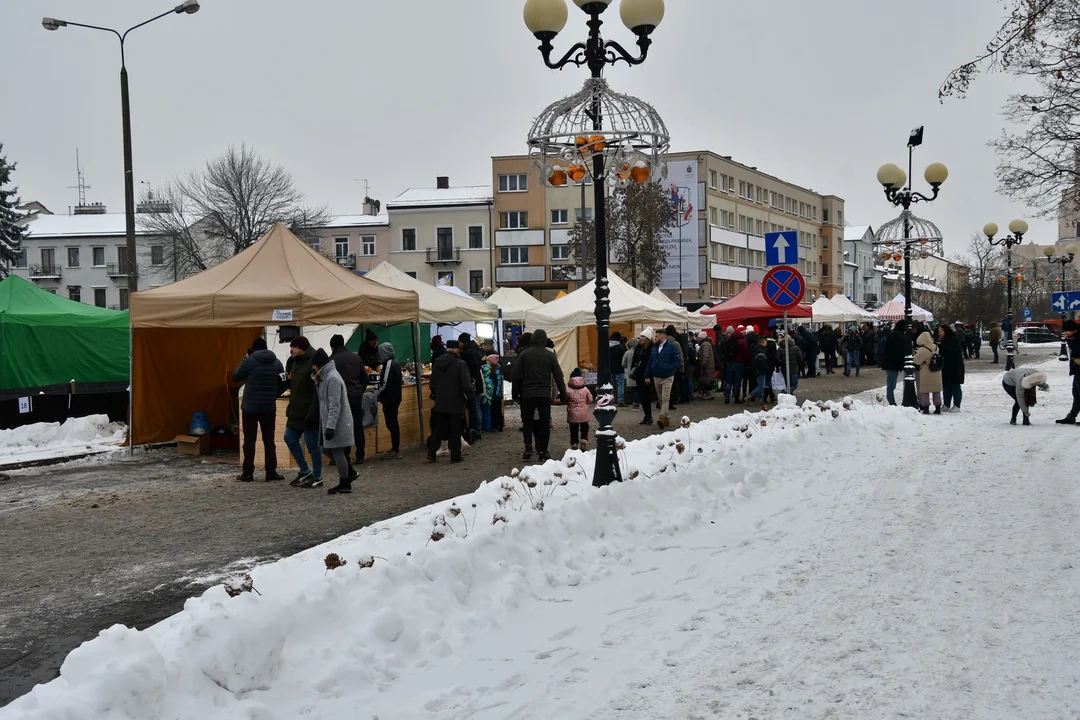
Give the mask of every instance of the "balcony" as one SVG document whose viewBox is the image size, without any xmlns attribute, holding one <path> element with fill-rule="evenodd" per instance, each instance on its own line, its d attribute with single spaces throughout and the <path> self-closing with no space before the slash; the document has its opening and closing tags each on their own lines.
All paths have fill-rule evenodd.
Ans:
<svg viewBox="0 0 1080 720">
<path fill-rule="evenodd" d="M 347 254 L 345 255 L 339 255 L 333 258 L 336 263 L 343 267 L 350 269 L 356 269 L 356 254 Z"/>
<path fill-rule="evenodd" d="M 455 265 L 461 263 L 460 248 L 452 247 L 450 248 L 444 247 L 438 248 L 426 248 L 426 263 L 430 265 Z"/>
<path fill-rule="evenodd" d="M 61 276 L 61 267 L 52 263 L 51 265 L 34 265 L 29 267 L 29 276 L 33 279 L 59 279 Z"/>
<path fill-rule="evenodd" d="M 107 265 L 107 275 L 111 278 L 124 278 L 128 277 L 127 263 L 111 263 Z"/>
<path fill-rule="evenodd" d="M 496 280 L 497 284 L 510 284 L 532 282 L 544 282 L 546 278 L 546 266 L 512 265 L 496 267 Z"/>
<path fill-rule="evenodd" d="M 545 244 L 545 231 L 542 229 L 501 229 L 496 232 L 496 247 L 527 246 L 541 246 Z"/>
<path fill-rule="evenodd" d="M 865 303 L 875 303 L 879 302 L 877 293 L 865 293 L 863 298 Z"/>
</svg>

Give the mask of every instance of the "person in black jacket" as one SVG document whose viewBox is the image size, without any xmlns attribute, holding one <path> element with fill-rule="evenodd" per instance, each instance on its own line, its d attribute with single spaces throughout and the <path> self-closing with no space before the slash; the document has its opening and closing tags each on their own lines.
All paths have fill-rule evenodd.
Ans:
<svg viewBox="0 0 1080 720">
<path fill-rule="evenodd" d="M 330 338 L 331 353 L 330 359 L 334 361 L 335 367 L 345 385 L 350 409 L 352 417 L 356 458 L 356 464 L 362 465 L 365 461 L 366 450 L 365 427 L 363 421 L 363 399 L 368 383 L 367 367 L 360 355 L 350 352 L 345 346 L 343 335 L 337 334 Z M 346 457 L 350 454 L 346 448 Z"/>
<path fill-rule="evenodd" d="M 554 352 L 548 349 L 548 339 L 545 331 L 541 329 L 533 333 L 531 346 L 520 353 L 513 367 L 513 395 L 520 401 L 525 447 L 522 457 L 525 462 L 532 459 L 534 437 L 540 463 L 550 459 L 548 452 L 551 426 L 552 384 L 557 385 L 560 401 L 565 403 L 566 389 L 563 373 Z M 538 422 L 533 416 L 539 415 Z"/>
<path fill-rule="evenodd" d="M 1080 414 L 1080 337 L 1078 337 L 1078 325 L 1076 321 L 1068 320 L 1062 325 L 1063 335 L 1067 342 L 1070 353 L 1069 373 L 1072 378 L 1072 405 L 1069 413 L 1063 418 L 1056 421 L 1057 425 L 1080 424 L 1077 419 Z"/>
<path fill-rule="evenodd" d="M 469 333 L 460 333 L 458 340 L 461 358 L 466 362 L 474 387 L 474 393 L 471 398 L 468 408 L 469 420 L 469 429 L 476 432 L 471 434 L 470 442 L 481 437 L 482 427 L 482 415 L 480 398 L 484 392 L 484 384 L 482 374 L 482 367 L 484 363 L 484 356 L 482 351 Z"/>
<path fill-rule="evenodd" d="M 887 399 L 890 405 L 896 405 L 895 390 L 900 373 L 904 370 L 905 359 L 911 352 L 912 347 L 908 332 L 908 324 L 906 320 L 899 320 L 887 336 L 882 367 L 886 372 L 887 382 Z"/>
<path fill-rule="evenodd" d="M 626 405 L 624 401 L 624 393 L 626 377 L 622 363 L 622 359 L 627 349 L 620 332 L 615 332 L 611 337 L 609 343 L 609 363 L 618 406 L 622 407 Z"/>
<path fill-rule="evenodd" d="M 313 375 L 313 359 L 315 351 L 306 337 L 298 336 L 290 342 L 290 356 L 284 365 L 290 393 L 286 413 L 286 425 L 284 440 L 298 466 L 299 474 L 290 484 L 296 487 L 308 483 L 308 487 L 320 487 L 322 483 L 322 455 L 319 431 L 320 420 L 317 390 Z M 304 453 L 305 444 L 312 463 L 309 467 Z"/>
<path fill-rule="evenodd" d="M 648 365 L 651 357 L 652 341 L 653 332 L 651 327 L 646 327 L 640 335 L 632 357 L 630 373 L 634 380 L 639 392 L 639 403 L 644 412 L 644 419 L 638 424 L 645 425 L 652 425 L 652 404 L 654 400 L 653 385 L 645 382 Z"/>
<path fill-rule="evenodd" d="M 839 345 L 839 338 L 831 325 L 825 325 L 820 334 L 820 347 L 825 359 L 825 368 L 827 374 L 835 374 L 835 369 L 837 365 L 837 352 Z"/>
<path fill-rule="evenodd" d="M 402 399 L 402 372 L 400 364 L 395 360 L 395 350 L 391 343 L 382 343 L 378 349 L 378 356 L 382 366 L 379 375 L 379 387 L 376 398 L 383 407 L 384 421 L 391 438 L 391 449 L 382 454 L 381 459 L 400 459 L 400 428 L 398 420 L 398 412 Z"/>
<path fill-rule="evenodd" d="M 259 336 L 254 341 L 248 354 L 232 374 L 232 381 L 244 384 L 244 392 L 241 406 L 243 442 L 242 474 L 236 478 L 243 482 L 251 482 L 254 478 L 254 453 L 258 431 L 262 434 L 266 475 L 266 481 L 276 481 L 285 479 L 276 472 L 277 464 L 275 435 L 276 401 L 287 387 L 283 366 L 272 351 L 268 351 L 265 339 Z"/>
<path fill-rule="evenodd" d="M 459 342 L 450 340 L 446 344 L 446 352 L 432 364 L 432 372 L 429 385 L 430 397 L 435 401 L 431 414 L 431 435 L 428 440 L 427 459 L 430 464 L 436 462 L 436 454 L 444 440 L 448 443 L 451 464 L 461 462 L 462 415 L 475 395 L 475 388 L 467 364 L 459 355 L 460 351 Z"/>
<path fill-rule="evenodd" d="M 958 333 L 945 324 L 937 327 L 939 342 L 939 352 L 942 358 L 943 411 L 947 411 L 954 406 L 956 411 L 960 410 L 962 399 L 962 387 L 965 377 L 964 351 Z"/>
<path fill-rule="evenodd" d="M 818 337 L 805 326 L 799 327 L 799 334 L 803 341 L 806 358 L 806 378 L 812 378 L 817 376 L 817 367 L 818 357 L 820 350 L 820 345 Z"/>
</svg>

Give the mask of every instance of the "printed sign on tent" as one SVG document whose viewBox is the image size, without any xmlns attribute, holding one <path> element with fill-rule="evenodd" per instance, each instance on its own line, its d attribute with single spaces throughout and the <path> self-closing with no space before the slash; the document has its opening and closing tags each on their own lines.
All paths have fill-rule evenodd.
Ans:
<svg viewBox="0 0 1080 720">
<path fill-rule="evenodd" d="M 31 406 L 29 397 L 19 397 L 18 400 L 18 410 L 20 414 L 25 414 L 31 412 Z"/>
</svg>

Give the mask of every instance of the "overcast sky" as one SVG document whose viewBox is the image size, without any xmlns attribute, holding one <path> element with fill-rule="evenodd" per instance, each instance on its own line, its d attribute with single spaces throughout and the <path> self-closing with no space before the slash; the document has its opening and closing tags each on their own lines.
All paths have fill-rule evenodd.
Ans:
<svg viewBox="0 0 1080 720">
<path fill-rule="evenodd" d="M 585 70 L 548 71 L 521 19 L 522 0 L 306 0 L 204 0 L 199 14 L 168 16 L 130 35 L 127 50 L 132 100 L 135 180 L 162 183 L 241 141 L 288 169 L 313 204 L 328 204 L 335 213 L 360 212 L 366 177 L 373 196 L 387 201 L 409 186 L 432 186 L 436 175 L 450 175 L 453 185 L 490 183 L 490 155 L 522 153 L 530 122 L 545 105 L 581 87 Z M 925 124 L 925 142 L 915 155 L 916 177 L 933 160 L 947 163 L 951 174 L 937 203 L 916 209 L 943 229 L 948 254 L 964 251 L 971 234 L 991 219 L 1003 227 L 1014 217 L 1032 215 L 996 193 L 994 154 L 985 144 L 1003 129 L 998 109 L 1015 84 L 1008 76 L 985 76 L 967 99 L 939 103 L 935 92 L 949 69 L 977 53 L 999 24 L 1002 5 L 994 0 L 845 0 L 733 2 L 729 0 L 667 0 L 667 14 L 644 66 L 612 68 L 607 77 L 615 90 L 635 94 L 653 104 L 667 123 L 675 150 L 713 150 L 791 182 L 845 198 L 849 224 L 879 224 L 896 216 L 874 179 L 881 162 L 904 164 L 908 130 Z M 38 199 L 58 213 L 77 203 L 75 149 L 79 148 L 92 200 L 123 211 L 118 42 L 104 33 L 70 27 L 47 33 L 40 25 L 42 15 L 123 29 L 170 7 L 170 0 L 5 0 L 0 3 L 0 26 L 7 30 L 0 52 L 0 139 L 9 158 L 19 163 L 15 177 L 24 200 Z M 555 44 L 561 49 L 585 36 L 584 14 L 570 4 L 570 22 Z M 607 36 L 632 45 L 615 7 L 608 15 Z M 1032 221 L 1031 241 L 1049 244 L 1057 233 L 1053 223 Z"/>
</svg>

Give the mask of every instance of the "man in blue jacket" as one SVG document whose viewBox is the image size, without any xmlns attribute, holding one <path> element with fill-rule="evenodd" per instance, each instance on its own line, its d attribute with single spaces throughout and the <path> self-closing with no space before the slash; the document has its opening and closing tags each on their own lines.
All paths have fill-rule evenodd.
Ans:
<svg viewBox="0 0 1080 720">
<path fill-rule="evenodd" d="M 654 334 L 654 343 L 646 373 L 646 383 L 653 385 L 660 403 L 660 413 L 657 425 L 662 430 L 671 424 L 668 416 L 671 392 L 675 375 L 682 363 L 681 355 L 673 340 L 669 339 L 665 329 L 657 329 Z"/>
</svg>

